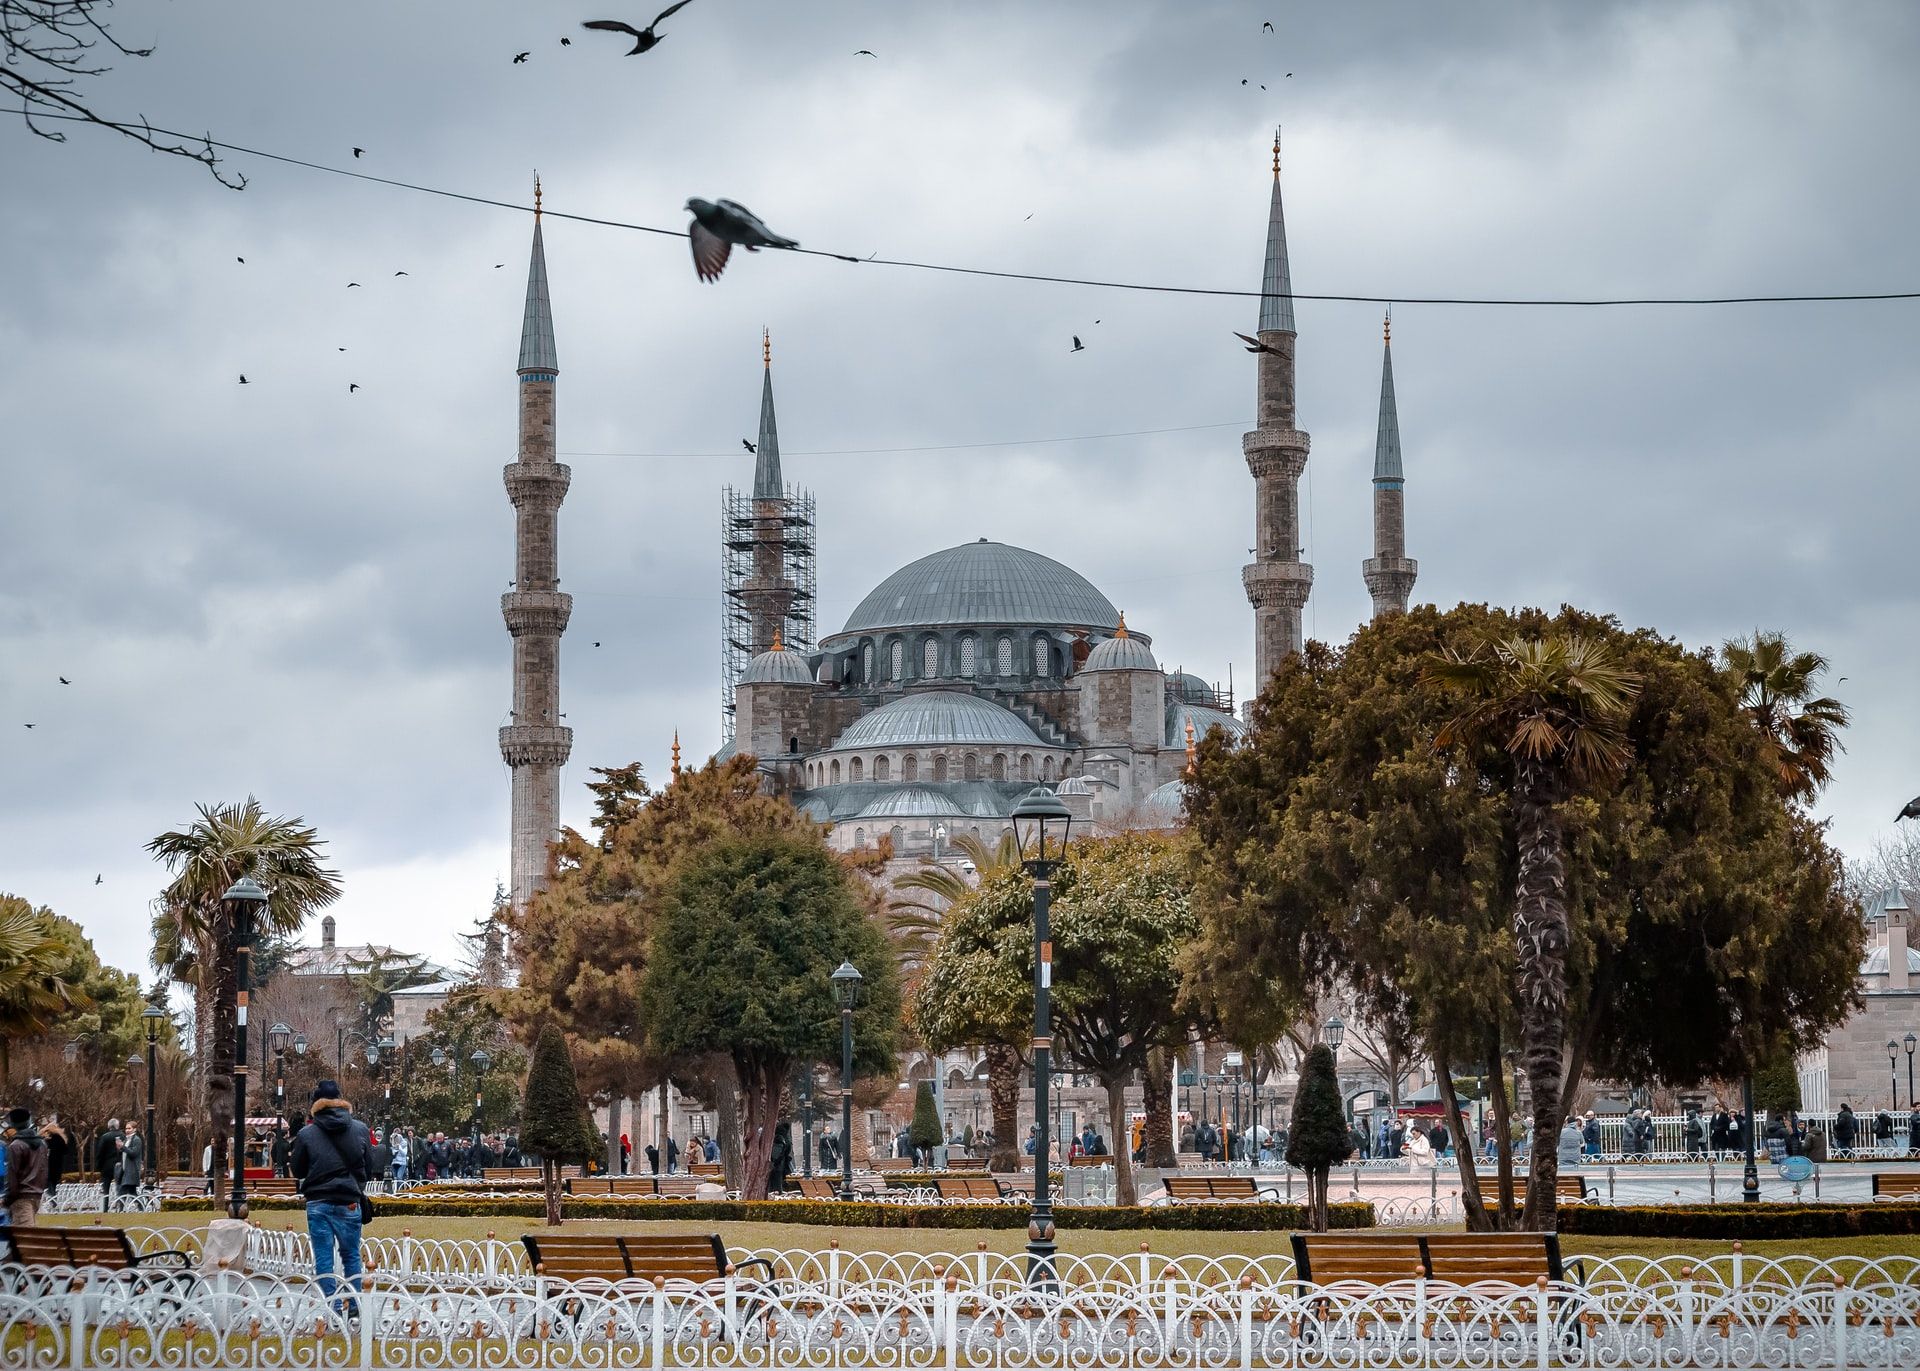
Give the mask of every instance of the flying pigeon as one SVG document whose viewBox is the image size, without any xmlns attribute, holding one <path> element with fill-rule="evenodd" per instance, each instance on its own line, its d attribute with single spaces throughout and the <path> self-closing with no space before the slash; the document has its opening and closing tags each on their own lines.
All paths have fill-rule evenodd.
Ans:
<svg viewBox="0 0 1920 1371">
<path fill-rule="evenodd" d="M 245 385 L 250 384 L 247 377 L 243 374 L 240 374 L 238 380 L 238 384 Z"/>
<path fill-rule="evenodd" d="M 560 45 L 565 46 L 571 46 L 571 39 L 563 36 L 560 40 Z"/>
<path fill-rule="evenodd" d="M 649 51 L 659 43 L 666 35 L 654 33 L 655 27 L 687 4 L 692 0 L 679 0 L 662 12 L 643 30 L 638 30 L 621 21 L 602 20 L 583 23 L 583 29 L 624 33 L 635 39 L 635 45 L 626 55 L 638 55 Z"/>
<path fill-rule="evenodd" d="M 1072 338 L 1072 343 L 1071 352 L 1076 352 L 1084 350 L 1084 346 L 1079 336 L 1075 335 Z"/>
<path fill-rule="evenodd" d="M 1244 78 L 1243 78 L 1240 83 L 1243 87 L 1249 85 L 1249 80 Z"/>
<path fill-rule="evenodd" d="M 1270 353 L 1278 356 L 1277 351 L 1257 338 L 1236 331 L 1234 336 L 1246 344 L 1246 351 L 1253 353 Z"/>
<path fill-rule="evenodd" d="M 877 55 L 870 50 L 862 49 L 863 50 L 858 50 L 852 55 L 864 55 L 877 58 Z"/>
<path fill-rule="evenodd" d="M 360 388 L 357 383 L 350 383 L 349 388 L 350 393 L 356 392 Z"/>
<path fill-rule="evenodd" d="M 775 234 L 750 210 L 735 202 L 723 199 L 712 202 L 692 197 L 684 207 L 695 216 L 689 227 L 690 243 L 698 277 L 703 281 L 711 282 L 719 277 L 727 263 L 733 244 L 754 252 L 760 247 L 796 248 L 797 241 Z"/>
<path fill-rule="evenodd" d="M 349 282 L 347 284 L 348 288 L 356 288 L 361 286 L 361 283 L 357 282 Z"/>
<path fill-rule="evenodd" d="M 94 883 L 97 886 L 103 884 L 103 875 L 97 873 Z"/>
<path fill-rule="evenodd" d="M 596 640 L 592 645 L 593 647 L 598 648 L 601 646 L 601 642 Z"/>
<path fill-rule="evenodd" d="M 57 678 L 60 684 L 65 685 L 70 685 L 71 683 L 70 679 L 63 676 Z"/>
<path fill-rule="evenodd" d="M 1920 795 L 1906 804 L 1896 817 L 1895 823 L 1907 819 L 1920 819 Z"/>
<path fill-rule="evenodd" d="M 1263 32 L 1270 33 L 1274 31 L 1274 27 L 1270 21 L 1263 22 L 1262 28 Z"/>
<path fill-rule="evenodd" d="M 352 156 L 357 159 L 363 156 L 364 149 L 359 147 L 352 147 Z"/>
<path fill-rule="evenodd" d="M 236 262 L 240 264 L 245 264 L 245 260 L 244 257 L 238 256 L 236 258 Z"/>
<path fill-rule="evenodd" d="M 512 64 L 523 64 L 527 62 L 530 56 L 530 52 L 523 51 L 515 55 L 512 60 Z"/>
<path fill-rule="evenodd" d="M 24 726 L 26 729 L 30 730 L 36 727 L 36 725 L 32 723 L 25 723 Z"/>
<path fill-rule="evenodd" d="M 742 445 L 749 454 L 757 454 L 757 447 L 752 441 L 742 438 Z"/>
<path fill-rule="evenodd" d="M 396 277 L 406 276 L 410 274 L 404 270 L 397 270 L 393 275 Z"/>
</svg>

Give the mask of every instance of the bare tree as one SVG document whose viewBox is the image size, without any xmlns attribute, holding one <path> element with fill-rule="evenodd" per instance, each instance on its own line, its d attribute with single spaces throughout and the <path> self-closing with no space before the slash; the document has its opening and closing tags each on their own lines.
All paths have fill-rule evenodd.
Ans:
<svg viewBox="0 0 1920 1371">
<path fill-rule="evenodd" d="M 1877 839 L 1864 857 L 1847 859 L 1846 870 L 1849 893 L 1858 903 L 1865 904 L 1876 894 L 1894 887 L 1910 890 L 1920 888 L 1920 825 L 1896 825 L 1892 832 Z"/>
<path fill-rule="evenodd" d="M 157 152 L 198 161 L 224 186 L 238 190 L 247 184 L 244 175 L 224 173 L 210 136 L 182 141 L 182 136 L 154 128 L 142 117 L 136 122 L 114 120 L 96 113 L 82 93 L 87 84 L 111 71 L 110 57 L 148 57 L 154 49 L 126 46 L 111 34 L 106 17 L 113 0 L 0 0 L 0 90 L 18 97 L 25 124 L 32 133 L 53 142 L 67 141 L 59 123 L 82 122 L 113 130 Z"/>
</svg>

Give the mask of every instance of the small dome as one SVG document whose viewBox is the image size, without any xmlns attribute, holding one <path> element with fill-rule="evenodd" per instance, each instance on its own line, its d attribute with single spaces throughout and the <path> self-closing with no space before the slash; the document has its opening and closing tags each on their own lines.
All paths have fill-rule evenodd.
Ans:
<svg viewBox="0 0 1920 1371">
<path fill-rule="evenodd" d="M 1190 721 L 1193 726 L 1195 741 L 1203 739 L 1211 728 L 1218 726 L 1233 740 L 1243 738 L 1250 731 L 1245 723 L 1231 714 L 1219 709 L 1183 703 L 1174 703 L 1167 709 L 1167 727 L 1164 746 L 1185 748 L 1186 742 L 1185 728 Z"/>
<path fill-rule="evenodd" d="M 877 798 L 860 811 L 855 817 L 864 820 L 903 817 L 959 817 L 967 813 L 945 795 L 924 787 L 910 786 L 890 791 Z"/>
<path fill-rule="evenodd" d="M 1095 793 L 1096 786 L 1093 781 L 1081 774 L 1062 779 L 1055 788 L 1055 794 L 1061 796 L 1088 795 Z"/>
<path fill-rule="evenodd" d="M 1168 674 L 1167 686 L 1169 699 L 1213 708 L 1218 706 L 1218 697 L 1212 686 L 1196 675 L 1181 670 Z"/>
<path fill-rule="evenodd" d="M 1184 781 L 1176 779 L 1162 784 L 1150 792 L 1143 803 L 1144 814 L 1149 824 L 1156 828 L 1170 828 L 1179 826 L 1185 820 L 1185 804 Z"/>
<path fill-rule="evenodd" d="M 1884 943 L 1870 949 L 1860 967 L 1860 975 L 1886 975 L 1889 969 L 1889 950 Z M 1909 973 L 1920 973 L 1920 950 L 1909 947 L 1906 954 Z"/>
<path fill-rule="evenodd" d="M 754 657 L 740 678 L 740 684 L 790 684 L 809 685 L 814 683 L 814 677 L 806 658 L 800 654 L 783 648 L 777 642 L 775 647 Z"/>
<path fill-rule="evenodd" d="M 943 690 L 908 694 L 863 716 L 848 727 L 834 745 L 834 750 L 923 746 L 972 743 L 1032 748 L 1047 747 L 1028 724 L 1003 707 L 978 697 Z"/>
<path fill-rule="evenodd" d="M 1158 670 L 1158 664 L 1146 643 L 1128 633 L 1123 616 L 1114 635 L 1098 643 L 1091 651 L 1081 668 L 1082 672 L 1106 670 Z"/>
</svg>

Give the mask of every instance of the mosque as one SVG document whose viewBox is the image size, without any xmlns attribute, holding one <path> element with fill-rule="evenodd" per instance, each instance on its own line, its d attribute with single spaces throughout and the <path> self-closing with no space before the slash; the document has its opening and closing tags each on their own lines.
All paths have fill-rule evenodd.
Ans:
<svg viewBox="0 0 1920 1371">
<path fill-rule="evenodd" d="M 769 350 L 763 345 L 763 385 L 753 488 L 724 494 L 722 706 L 729 737 L 721 753 L 751 752 L 773 786 L 824 824 L 840 850 L 888 847 L 899 857 L 934 855 L 961 833 L 993 840 L 1007 827 L 1014 804 L 1037 785 L 1052 787 L 1079 817 L 1107 829 L 1174 827 L 1181 820 L 1183 776 L 1196 741 L 1213 728 L 1243 734 L 1230 691 L 1183 670 L 1167 670 L 1146 625 L 1132 625 L 1086 577 L 1041 552 L 983 539 L 927 553 L 883 579 L 838 628 L 816 635 L 812 498 L 783 480 Z M 514 713 L 499 742 L 513 777 L 512 899 L 521 903 L 544 876 L 546 843 L 558 829 L 558 777 L 572 738 L 558 720 L 558 649 L 572 603 L 557 585 L 556 522 L 570 473 L 554 459 L 554 388 L 558 370 L 537 210 L 520 354 L 520 447 L 505 479 L 516 513 L 516 580 L 502 607 L 514 645 Z M 1254 555 L 1241 577 L 1253 614 L 1256 687 L 1302 642 L 1301 621 L 1314 573 L 1301 557 L 1298 485 L 1311 445 L 1295 414 L 1295 325 L 1276 139 L 1257 332 L 1256 425 L 1241 441 L 1253 482 Z M 1402 468 L 1389 339 L 1385 348 L 1373 479 L 1373 553 L 1361 566 L 1377 615 L 1405 610 L 1418 568 L 1405 554 Z"/>
</svg>

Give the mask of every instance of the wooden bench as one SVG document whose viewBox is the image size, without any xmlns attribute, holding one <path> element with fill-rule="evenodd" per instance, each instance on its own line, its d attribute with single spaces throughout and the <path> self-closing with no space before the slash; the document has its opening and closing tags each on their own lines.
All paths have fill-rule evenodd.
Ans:
<svg viewBox="0 0 1920 1371">
<path fill-rule="evenodd" d="M 10 1244 L 10 1261 L 29 1268 L 97 1269 L 115 1273 L 137 1272 L 158 1274 L 164 1279 L 194 1281 L 193 1256 L 185 1251 L 171 1249 L 142 1255 L 136 1254 L 125 1230 L 114 1227 L 59 1227 L 54 1226 L 7 1227 L 3 1230 Z"/>
<path fill-rule="evenodd" d="M 700 1176 L 660 1175 L 643 1174 L 620 1176 L 599 1176 L 591 1178 L 569 1178 L 564 1183 L 565 1193 L 576 1198 L 649 1197 L 674 1198 L 696 1198 L 704 1181 Z"/>
<path fill-rule="evenodd" d="M 1109 1154 L 1101 1155 L 1083 1155 L 1070 1157 L 1067 1163 L 1069 1167 L 1105 1167 L 1113 1164 L 1113 1157 Z"/>
<path fill-rule="evenodd" d="M 708 1178 L 718 1181 L 724 1177 L 724 1169 L 721 1162 L 691 1162 L 686 1168 L 687 1173 L 697 1177 Z"/>
<path fill-rule="evenodd" d="M 1291 1240 L 1294 1252 L 1296 1280 L 1313 1285 L 1357 1285 L 1380 1286 L 1413 1281 L 1427 1275 L 1421 1235 L 1368 1232 L 1356 1234 L 1322 1234 L 1294 1233 Z"/>
<path fill-rule="evenodd" d="M 482 1167 L 479 1179 L 486 1182 L 532 1180 L 539 1181 L 542 1175 L 540 1166 L 520 1166 L 516 1167 Z"/>
<path fill-rule="evenodd" d="M 1582 1203 L 1598 1199 L 1598 1189 L 1588 1185 L 1582 1175 L 1561 1173 L 1556 1178 L 1555 1194 L 1557 1203 Z M 1477 1175 L 1476 1181 L 1483 1205 L 1496 1207 L 1499 1202 L 1499 1176 Z M 1524 1206 L 1527 1177 L 1523 1172 L 1514 1176 L 1514 1196 L 1516 1208 Z"/>
<path fill-rule="evenodd" d="M 533 1270 L 540 1277 L 572 1283 L 604 1283 L 612 1287 L 631 1282 L 650 1287 L 658 1280 L 679 1291 L 710 1289 L 742 1267 L 762 1266 L 769 1281 L 774 1269 L 766 1258 L 753 1258 L 730 1264 L 720 1236 L 673 1236 L 621 1234 L 527 1234 L 521 1235 Z M 756 1288 L 763 1282 L 748 1281 L 748 1289 Z"/>
<path fill-rule="evenodd" d="M 1217 1175 L 1166 1175 L 1162 1181 L 1169 1202 L 1178 1203 L 1230 1201 L 1247 1202 L 1276 1201 L 1282 1198 L 1273 1186 L 1260 1186 L 1252 1175 Z"/>
<path fill-rule="evenodd" d="M 946 1169 L 950 1171 L 985 1171 L 988 1164 L 988 1158 L 984 1156 L 970 1156 L 957 1154 L 950 1151 L 946 1163 Z"/>
<path fill-rule="evenodd" d="M 263 1177 L 246 1179 L 246 1191 L 249 1196 L 279 1197 L 288 1196 L 298 1196 L 298 1181 L 292 1177 Z"/>
<path fill-rule="evenodd" d="M 1876 1172 L 1871 1175 L 1872 1188 L 1871 1193 L 1874 1199 L 1920 1200 L 1920 1173 L 1882 1173 Z"/>
<path fill-rule="evenodd" d="M 839 1178 L 819 1177 L 789 1176 L 787 1189 L 781 1194 L 801 1199 L 827 1201 L 837 1199 Z"/>
<path fill-rule="evenodd" d="M 877 1173 L 913 1171 L 915 1165 L 910 1159 L 894 1157 L 871 1158 L 867 1168 Z"/>
<path fill-rule="evenodd" d="M 973 1176 L 965 1175 L 939 1175 L 932 1178 L 933 1187 L 941 1202 L 980 1202 L 1003 1203 L 1009 1198 L 1006 1188 L 990 1175 Z"/>
<path fill-rule="evenodd" d="M 1387 1285 L 1419 1278 L 1455 1285 L 1497 1284 L 1531 1288 L 1542 1278 L 1556 1284 L 1568 1280 L 1568 1268 L 1562 1261 L 1557 1234 L 1528 1232 L 1436 1234 L 1398 1234 L 1360 1232 L 1336 1234 L 1292 1234 L 1297 1280 L 1312 1285 L 1347 1284 Z M 1571 1265 L 1584 1277 L 1584 1268 L 1577 1262 Z"/>
<path fill-rule="evenodd" d="M 158 1193 L 161 1198 L 183 1198 L 206 1197 L 212 1193 L 209 1178 L 203 1175 L 173 1175 L 160 1178 L 158 1185 Z"/>
</svg>

